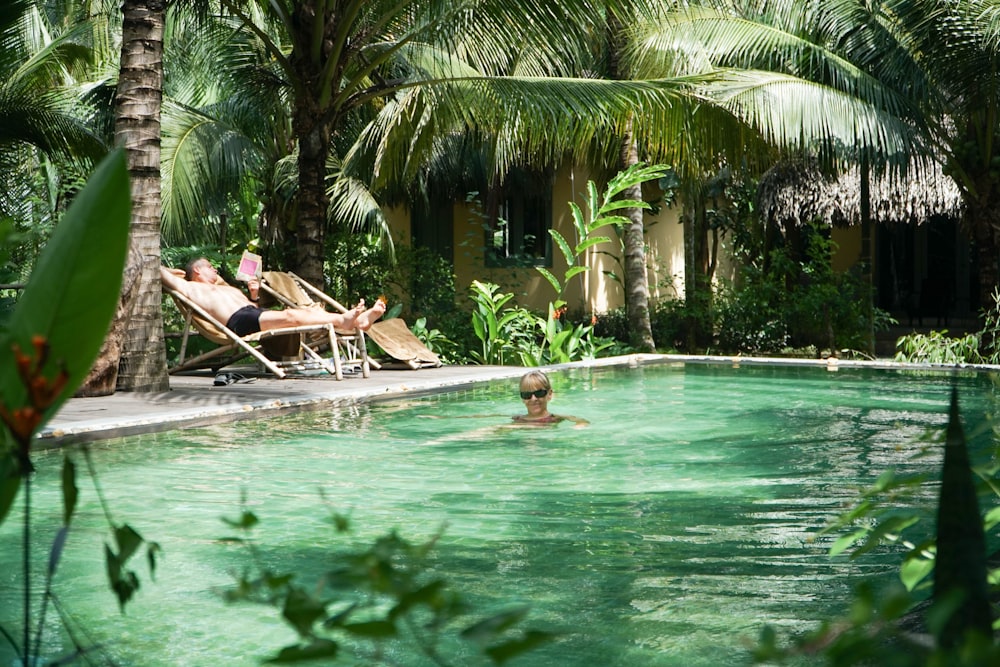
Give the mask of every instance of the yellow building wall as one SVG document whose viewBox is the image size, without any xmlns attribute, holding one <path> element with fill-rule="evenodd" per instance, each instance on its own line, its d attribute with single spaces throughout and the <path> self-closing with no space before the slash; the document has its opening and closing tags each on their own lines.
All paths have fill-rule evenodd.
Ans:
<svg viewBox="0 0 1000 667">
<path fill-rule="evenodd" d="M 837 272 L 843 272 L 847 271 L 860 261 L 861 249 L 861 235 L 859 225 L 846 228 L 833 227 L 831 231 L 831 239 L 837 246 L 832 258 L 831 263 L 833 270 Z"/>
<path fill-rule="evenodd" d="M 540 272 L 531 267 L 501 268 L 486 267 L 484 255 L 485 236 L 483 216 L 474 207 L 466 203 L 457 203 L 454 210 L 454 261 L 457 290 L 460 296 L 469 294 L 468 289 L 474 279 L 498 284 L 502 291 L 514 294 L 518 305 L 537 311 L 544 311 L 550 302 L 557 298 L 557 292 Z M 603 313 L 624 305 L 624 294 L 620 282 L 610 277 L 606 272 L 621 278 L 621 248 L 613 229 L 609 227 L 596 233 L 612 239 L 610 243 L 599 244 L 586 251 L 585 261 L 590 271 L 571 277 L 562 296 L 572 310 L 594 313 Z M 655 216 L 646 215 L 648 280 L 652 299 L 676 298 L 683 290 L 683 228 L 678 222 L 678 212 L 674 209 L 663 209 Z M 557 172 L 552 195 L 552 226 L 573 246 L 578 242 L 569 203 L 574 201 L 589 218 L 586 200 L 588 175 L 583 169 L 566 167 Z M 551 267 L 547 267 L 561 283 L 565 283 L 565 274 L 569 266 L 559 249 L 553 244 Z"/>
<path fill-rule="evenodd" d="M 468 304 L 472 280 L 496 283 L 503 292 L 514 293 L 517 305 L 542 313 L 557 296 L 556 291 L 538 271 L 531 267 L 485 267 L 485 217 L 475 203 L 457 202 L 453 208 L 454 275 L 458 302 Z M 679 205 L 671 208 L 661 208 L 656 215 L 645 215 L 648 282 L 651 302 L 684 298 L 684 237 Z M 586 251 L 586 263 L 590 270 L 571 278 L 564 296 L 571 310 L 598 314 L 624 306 L 624 293 L 620 282 L 609 275 L 621 276 L 622 270 L 617 260 L 621 254 L 620 243 L 608 227 L 598 233 L 612 238 L 612 242 L 598 245 Z M 586 204 L 587 172 L 581 168 L 566 167 L 557 171 L 552 196 L 552 226 L 573 244 L 577 240 L 568 202 L 573 201 L 589 216 Z M 860 227 L 832 228 L 831 237 L 838 247 L 831 261 L 835 271 L 847 271 L 859 262 L 861 242 Z M 394 241 L 398 245 L 409 244 L 411 236 L 409 212 L 404 208 L 396 207 L 385 211 Z M 727 240 L 724 236 L 720 241 L 716 281 L 733 278 L 734 268 Z M 553 245 L 551 272 L 563 283 L 567 264 L 561 252 Z M 660 193 L 654 188 L 643 193 L 647 200 L 654 199 Z M 603 193 L 603 184 L 598 184 L 598 191 Z"/>
<path fill-rule="evenodd" d="M 409 246 L 411 239 L 411 222 L 409 210 L 401 205 L 389 208 L 384 208 L 382 212 L 387 222 L 394 246 L 398 247 L 402 245 Z"/>
</svg>

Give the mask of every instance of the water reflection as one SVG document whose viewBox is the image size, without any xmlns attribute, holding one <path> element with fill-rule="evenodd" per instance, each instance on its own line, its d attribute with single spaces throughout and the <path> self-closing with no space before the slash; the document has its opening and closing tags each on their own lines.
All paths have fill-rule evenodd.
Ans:
<svg viewBox="0 0 1000 667">
<path fill-rule="evenodd" d="M 509 382 L 394 404 L 348 406 L 266 421 L 251 421 L 108 442 L 93 447 L 102 486 L 116 515 L 165 547 L 157 582 L 144 587 L 124 618 L 105 589 L 101 545 L 106 537 L 100 509 L 91 490 L 83 487 L 79 517 L 58 582 L 63 601 L 123 665 L 252 664 L 292 639 L 274 612 L 225 607 L 213 593 L 243 564 L 240 550 L 215 541 L 227 532 L 219 518 L 236 514 L 242 493 L 261 518 L 260 549 L 267 562 L 319 572 L 342 552 L 395 528 L 414 543 L 446 529 L 434 555 L 435 565 L 480 608 L 527 600 L 539 625 L 564 632 L 559 641 L 532 654 L 523 664 L 714 665 L 745 661 L 744 639 L 756 635 L 764 622 L 790 629 L 802 629 L 844 607 L 853 578 L 869 574 L 891 576 L 897 560 L 876 555 L 858 562 L 826 556 L 832 537 L 817 532 L 887 468 L 935 475 L 939 458 L 923 435 L 944 425 L 951 379 L 936 375 L 910 377 L 845 369 L 762 369 L 744 365 L 738 369 L 703 366 L 577 371 L 554 379 L 559 410 L 589 418 L 590 428 L 503 429 L 522 408 Z M 992 446 L 993 387 L 986 376 L 961 377 L 966 430 L 980 451 Z M 0 526 L 0 624 L 16 624 L 18 516 Z M 45 534 L 58 518 L 57 454 L 40 458 L 36 501 Z M 330 506 L 350 514 L 357 532 L 347 539 L 333 534 L 320 491 Z M 46 638 L 54 654 L 65 642 L 54 629 Z M 0 665 L 11 662 L 2 647 Z"/>
</svg>

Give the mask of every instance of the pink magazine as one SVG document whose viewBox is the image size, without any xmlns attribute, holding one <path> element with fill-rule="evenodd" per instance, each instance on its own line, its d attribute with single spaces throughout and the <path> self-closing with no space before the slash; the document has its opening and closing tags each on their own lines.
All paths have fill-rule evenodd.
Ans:
<svg viewBox="0 0 1000 667">
<path fill-rule="evenodd" d="M 260 279 L 262 268 L 262 257 L 248 251 L 244 251 L 239 266 L 235 279 L 242 281 L 247 281 L 251 279 Z"/>
</svg>

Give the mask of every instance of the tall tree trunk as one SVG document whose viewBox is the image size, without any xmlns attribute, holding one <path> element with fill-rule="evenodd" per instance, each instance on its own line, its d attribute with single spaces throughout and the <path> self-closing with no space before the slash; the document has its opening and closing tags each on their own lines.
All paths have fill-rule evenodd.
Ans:
<svg viewBox="0 0 1000 667">
<path fill-rule="evenodd" d="M 716 246 L 709 243 L 710 232 L 706 214 L 706 205 L 704 189 L 700 187 L 690 189 L 687 194 L 688 200 L 684 217 L 685 279 L 686 345 L 689 351 L 711 346 L 712 332 L 708 315 L 712 308 L 712 278 L 714 273 Z"/>
<path fill-rule="evenodd" d="M 872 226 L 870 180 L 870 166 L 867 158 L 862 158 L 860 169 L 860 206 L 861 228 L 861 244 L 860 255 L 862 278 L 862 286 L 865 291 L 865 297 L 864 310 L 867 321 L 866 326 L 866 352 L 874 358 L 875 352 L 874 311 L 874 290 L 872 270 L 873 258 Z M 834 349 L 834 341 L 830 340 L 829 345 L 832 353 Z"/>
<path fill-rule="evenodd" d="M 142 266 L 141 256 L 135 246 L 130 244 L 124 271 L 119 303 L 98 357 L 85 380 L 76 393 L 77 397 L 89 397 L 106 396 L 114 393 L 119 375 L 119 366 L 130 314 L 134 309 L 139 291 L 139 282 Z"/>
<path fill-rule="evenodd" d="M 117 143 L 125 147 L 132 189 L 131 243 L 139 256 L 139 285 L 134 308 L 125 316 L 128 322 L 119 369 L 117 389 L 139 391 L 162 391 L 169 388 L 166 365 L 161 304 L 162 294 L 159 277 L 161 204 L 160 177 L 160 119 L 163 74 L 162 61 L 166 0 L 125 0 L 123 7 L 123 31 L 119 80 L 116 96 L 115 132 Z"/>
<path fill-rule="evenodd" d="M 325 184 L 326 162 L 329 150 L 329 131 L 313 116 L 311 106 L 306 109 L 300 108 L 296 111 L 295 126 L 299 139 L 296 244 L 296 272 L 309 282 L 318 286 L 325 286 L 324 263 L 325 235 L 328 200 Z"/>
<path fill-rule="evenodd" d="M 655 344 L 652 333 L 649 309 L 649 294 L 645 247 L 643 213 L 642 209 L 632 207 L 621 212 L 630 221 L 623 227 L 624 268 L 626 307 L 630 331 L 630 344 L 636 349 L 647 352 L 655 352 Z M 630 122 L 621 141 L 621 165 L 623 170 L 638 163 L 637 147 L 632 132 Z M 623 191 L 622 196 L 628 200 L 642 201 L 641 184 L 637 184 Z"/>
<path fill-rule="evenodd" d="M 995 307 L 993 296 L 994 291 L 1000 288 L 1000 197 L 986 197 L 969 203 L 966 213 L 967 228 L 972 230 L 976 248 L 979 275 L 977 295 L 979 309 L 988 310 Z"/>
<path fill-rule="evenodd" d="M 642 352 L 655 352 L 655 344 L 652 333 L 649 309 L 649 295 L 645 248 L 643 210 L 631 207 L 620 212 L 630 221 L 623 227 L 623 261 L 626 310 L 629 323 L 631 345 Z M 609 56 L 608 74 L 610 79 L 621 79 L 621 62 L 624 29 L 620 21 L 613 13 L 608 13 L 607 25 Z M 635 141 L 631 118 L 620 139 L 620 168 L 624 170 L 638 163 L 638 148 Z M 642 201 L 641 183 L 623 191 L 622 197 L 636 201 Z"/>
<path fill-rule="evenodd" d="M 317 286 L 325 286 L 324 265 L 326 220 L 329 203 L 325 185 L 326 161 L 330 150 L 331 130 L 336 120 L 329 116 L 331 101 L 325 101 L 323 90 L 329 55 L 326 44 L 314 49 L 317 34 L 331 32 L 336 15 L 325 3 L 304 0 L 297 5 L 294 22 L 296 33 L 293 37 L 293 49 L 290 60 L 298 81 L 304 84 L 296 89 L 293 129 L 299 145 L 298 162 L 298 186 L 296 202 L 296 271 L 306 280 Z M 314 27 L 317 21 L 325 23 L 318 33 Z"/>
</svg>

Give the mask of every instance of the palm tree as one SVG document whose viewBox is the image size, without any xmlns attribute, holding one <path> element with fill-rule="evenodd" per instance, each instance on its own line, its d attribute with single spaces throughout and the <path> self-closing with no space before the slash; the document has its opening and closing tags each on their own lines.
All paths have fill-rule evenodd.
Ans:
<svg viewBox="0 0 1000 667">
<path fill-rule="evenodd" d="M 125 147 L 132 189 L 132 217 L 129 260 L 123 282 L 121 303 L 106 344 L 99 357 L 94 377 L 107 379 L 102 388 L 98 382 L 87 381 L 87 393 L 113 392 L 115 387 L 114 375 L 119 389 L 142 391 L 160 391 L 168 389 L 159 279 L 161 198 L 160 193 L 160 121 L 163 73 L 162 62 L 166 0 L 125 0 L 122 6 L 123 14 L 121 56 L 115 105 L 115 142 Z"/>
<path fill-rule="evenodd" d="M 294 188 L 295 143 L 291 133 L 291 108 L 281 76 L 257 37 L 218 17 L 195 17 L 175 11 L 170 31 L 174 36 L 167 46 L 166 59 L 171 62 L 171 75 L 164 85 L 162 179 L 164 240 L 171 244 L 218 245 L 223 253 L 233 245 L 244 245 L 259 233 L 266 248 L 279 244 L 284 221 L 291 218 L 291 199 Z M 270 39 L 278 41 L 281 35 L 270 35 Z"/>
<path fill-rule="evenodd" d="M 771 73 L 721 72 L 706 69 L 700 78 L 676 67 L 641 80 L 642 70 L 632 64 L 621 82 L 572 76 L 593 65 L 594 35 L 606 34 L 604 14 L 568 2 L 563 16 L 540 15 L 525 23 L 541 32 L 525 32 L 525 44 L 538 46 L 516 54 L 502 42 L 510 32 L 507 11 L 520 6 L 516 1 L 498 2 L 475 14 L 461 3 L 411 2 L 405 15 L 400 7 L 384 3 L 341 3 L 315 17 L 312 9 L 273 3 L 254 15 L 231 2 L 226 5 L 259 40 L 278 67 L 293 106 L 292 136 L 298 139 L 297 232 L 300 270 L 322 273 L 322 245 L 328 190 L 319 188 L 317 174 L 334 165 L 341 177 L 334 181 L 338 194 L 372 192 L 394 176 L 413 177 L 417 166 L 455 133 L 471 133 L 491 143 L 489 172 L 502 175 L 511 164 L 527 160 L 549 165 L 569 154 L 603 156 L 597 163 L 605 165 L 607 140 L 621 141 L 622 131 L 632 121 L 636 143 L 650 159 L 676 160 L 695 167 L 714 160 L 728 145 L 740 150 L 748 137 L 793 144 L 847 134 L 859 118 L 870 121 L 874 115 L 866 104 L 832 93 L 823 98 L 789 98 L 783 102 L 801 119 L 804 100 L 815 116 L 827 118 L 823 104 L 834 98 L 855 112 L 813 126 L 782 121 L 778 129 L 770 116 L 749 116 L 746 121 L 760 132 L 747 131 L 742 105 L 766 84 L 808 88 L 807 84 Z M 346 216 L 349 202 L 371 210 L 378 201 L 370 196 L 343 196 L 332 210 Z M 269 27 L 270 16 L 291 45 L 291 56 Z M 367 147 L 378 154 L 378 160 L 367 159 L 368 170 L 359 170 Z M 532 17 L 532 2 L 519 15 Z M 392 141 L 406 140 L 404 150 Z M 640 258 L 637 272 L 646 275 Z"/>
<path fill-rule="evenodd" d="M 746 0 L 681 9 L 667 22 L 639 37 L 650 48 L 644 53 L 648 64 L 651 53 L 674 62 L 679 49 L 699 68 L 723 66 L 762 69 L 811 81 L 815 97 L 835 90 L 868 102 L 881 116 L 858 117 L 854 132 L 803 146 L 812 154 L 819 154 L 832 166 L 853 161 L 904 179 L 909 165 L 941 160 L 963 193 L 965 204 L 964 223 L 977 246 L 980 306 L 992 305 L 992 292 L 1000 280 L 1000 191 L 1000 93 L 995 74 L 1000 63 L 1000 4 L 994 2 L 919 0 L 913 3 L 896 0 L 861 4 L 848 0 L 835 0 L 811 3 Z M 750 120 L 771 113 L 771 99 L 744 100 L 714 95 L 714 99 Z M 828 117 L 839 110 L 830 103 Z M 888 127 L 898 128 L 891 135 L 884 132 Z"/>
<path fill-rule="evenodd" d="M 350 0 L 338 3 L 277 1 L 256 6 L 224 0 L 222 5 L 260 39 L 280 68 L 292 100 L 292 133 L 297 142 L 296 242 L 298 271 L 308 280 L 322 284 L 325 235 L 329 203 L 327 195 L 327 163 L 332 146 L 357 115 L 407 89 L 432 83 L 449 64 L 449 51 L 491 74 L 508 65 L 513 51 L 504 42 L 516 22 L 524 29 L 524 53 L 535 47 L 546 56 L 564 42 L 551 13 L 534 3 L 517 1 L 479 3 L 436 0 L 403 3 L 380 0 Z M 562 28 L 572 30 L 585 14 L 577 3 L 565 3 Z M 282 49 L 267 27 L 278 25 L 291 50 Z"/>
<path fill-rule="evenodd" d="M 13 0 L 0 7 L 0 171 L 6 174 L 6 187 L 0 194 L 0 214 L 18 220 L 37 218 L 38 214 L 28 209 L 30 202 L 38 200 L 33 188 L 40 174 L 52 171 L 52 160 L 69 180 L 81 175 L 87 164 L 103 155 L 106 150 L 101 140 L 80 118 L 78 111 L 79 91 L 74 88 L 70 70 L 89 53 L 78 41 L 76 33 L 53 34 L 34 0 Z M 62 186 L 54 181 L 49 188 L 57 190 Z"/>
<path fill-rule="evenodd" d="M 958 185 L 965 203 L 964 223 L 976 244 L 979 278 L 979 307 L 989 308 L 994 305 L 993 294 L 1000 282 L 1000 86 L 996 75 L 1000 64 L 1000 4 L 996 0 L 948 2 L 926 0 L 910 3 L 886 1 L 882 15 L 893 11 L 898 17 L 898 23 L 893 25 L 893 35 L 917 67 L 924 90 L 908 85 L 905 77 L 914 75 L 913 66 L 886 71 L 883 76 L 908 94 L 920 113 L 921 126 L 934 154 L 943 158 L 946 170 Z"/>
</svg>

